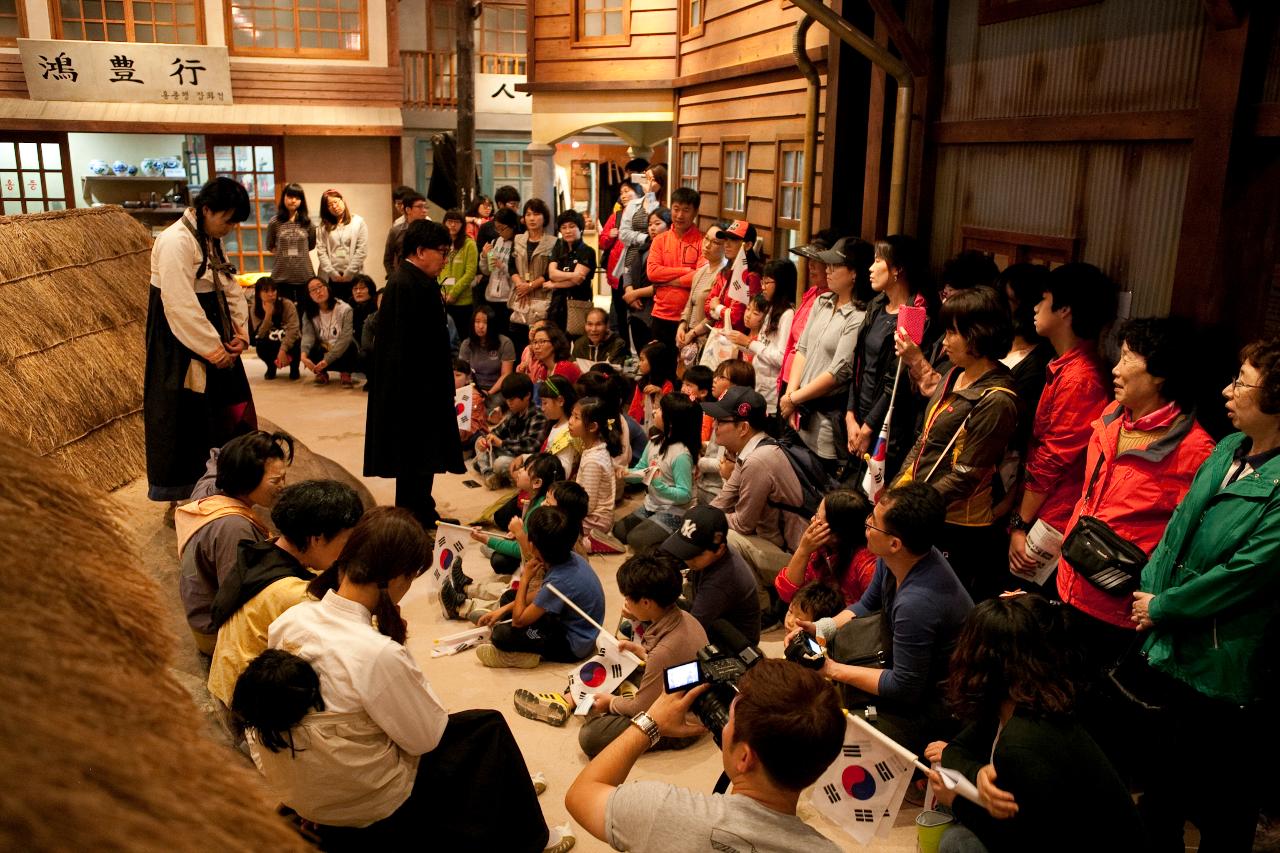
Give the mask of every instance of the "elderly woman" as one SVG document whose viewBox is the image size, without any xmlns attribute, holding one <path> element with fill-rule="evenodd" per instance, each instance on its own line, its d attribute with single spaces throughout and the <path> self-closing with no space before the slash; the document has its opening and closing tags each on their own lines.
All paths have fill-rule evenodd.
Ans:
<svg viewBox="0 0 1280 853">
<path fill-rule="evenodd" d="M 547 319 L 562 330 L 569 331 L 568 300 L 591 301 L 596 267 L 596 252 L 581 241 L 585 223 L 583 215 L 574 209 L 561 211 L 556 220 L 556 227 L 560 236 L 553 247 L 549 262 L 546 288 L 551 294 Z"/>
<path fill-rule="evenodd" d="M 1197 470 L 1214 449 L 1213 441 L 1196 421 L 1190 407 L 1196 350 L 1191 337 L 1176 321 L 1152 318 L 1132 320 L 1121 329 L 1121 357 L 1112 371 L 1116 399 L 1095 422 L 1087 451 L 1085 489 L 1064 532 L 1069 537 L 1083 516 L 1102 520 L 1117 534 L 1149 554 L 1155 549 L 1173 512 L 1189 490 Z M 1068 630 L 1074 646 L 1089 661 L 1092 672 L 1112 663 L 1134 639 L 1130 615 L 1132 600 L 1126 589 L 1116 595 L 1094 585 L 1065 558 L 1060 559 L 1056 586 L 1069 614 Z"/>
<path fill-rule="evenodd" d="M 1150 773 L 1140 805 L 1155 849 L 1164 850 L 1181 843 L 1186 820 L 1198 826 L 1203 850 L 1248 850 L 1252 844 L 1263 783 L 1258 748 L 1268 743 L 1267 711 L 1273 709 L 1276 684 L 1274 634 L 1280 610 L 1280 397 L 1280 339 L 1270 339 L 1245 346 L 1239 375 L 1223 389 L 1228 417 L 1240 431 L 1227 436 L 1201 466 L 1142 573 L 1140 591 L 1134 593 L 1132 617 L 1140 630 L 1150 632 L 1142 648 L 1149 666 L 1168 681 L 1164 711 L 1144 734 L 1143 768 Z M 1175 747 L 1193 744 L 1197 755 L 1212 756 L 1215 777 L 1231 784 L 1188 785 L 1186 755 Z"/>
<path fill-rule="evenodd" d="M 917 480 L 931 484 L 947 501 L 947 519 L 939 546 L 976 600 L 1000 592 L 1004 579 L 1003 565 L 990 559 L 1000 555 L 999 531 L 992 515 L 992 489 L 998 464 L 1018 424 L 1018 403 L 1010 370 L 998 360 L 1007 354 L 1012 336 L 1011 321 L 997 293 L 990 286 L 959 291 L 942 306 L 938 321 L 943 330 L 943 352 L 952 366 L 934 390 L 925 410 L 923 429 L 898 473 L 898 484 Z"/>
</svg>

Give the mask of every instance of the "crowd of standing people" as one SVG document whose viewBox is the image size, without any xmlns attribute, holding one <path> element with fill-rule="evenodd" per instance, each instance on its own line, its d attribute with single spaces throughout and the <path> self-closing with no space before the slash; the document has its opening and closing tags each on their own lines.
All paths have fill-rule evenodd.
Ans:
<svg viewBox="0 0 1280 853">
<path fill-rule="evenodd" d="M 368 230 L 335 189 L 323 195 L 320 228 L 311 225 L 301 187 L 286 186 L 271 231 L 278 263 L 246 301 L 232 288 L 219 240 L 248 210 L 237 183 L 215 179 L 155 245 L 147 370 L 148 472 L 153 499 L 177 501 L 187 616 L 199 645 L 212 650 L 220 584 L 247 571 L 236 544 L 270 539 L 248 508 L 275 501 L 292 448 L 287 436 L 258 433 L 240 355 L 253 343 L 269 377 L 365 373 L 369 392 L 364 474 L 396 479 L 396 507 L 293 534 L 277 519 L 290 558 L 315 547 L 335 568 L 258 641 L 289 649 L 291 632 L 351 633 L 366 662 L 324 645 L 266 665 L 241 651 L 235 659 L 258 679 L 228 704 L 247 721 L 259 766 L 302 803 L 318 795 L 283 737 L 331 706 L 353 712 L 416 758 L 438 745 L 447 717 L 407 654 L 381 677 L 414 681 L 396 715 L 421 705 L 413 723 L 386 715 L 333 680 L 332 666 L 370 666 L 397 637 L 393 607 L 431 550 L 416 538 L 442 521 L 431 492 L 436 474 L 473 471 L 504 498 L 494 515 L 499 535 L 476 529 L 497 579 L 478 584 L 456 562 L 441 596 L 450 615 L 493 630 L 476 655 L 485 667 L 531 667 L 592 656 L 605 599 L 590 556 L 622 553 L 623 648 L 662 665 L 690 659 L 724 621 L 752 643 L 773 626 L 810 634 L 827 650 L 821 671 L 845 705 L 936 766 L 927 780 L 957 819 L 943 850 L 1079 849 L 1107 830 L 1137 849 L 1181 850 L 1184 823 L 1197 825 L 1203 850 L 1249 850 L 1262 808 L 1277 804 L 1256 756 L 1274 702 L 1280 525 L 1280 340 L 1249 343 L 1222 394 L 1234 431 L 1216 442 L 1196 419 L 1201 378 L 1193 329 L 1171 318 L 1117 319 L 1119 287 L 1090 263 L 996 265 L 985 253 L 965 251 L 933 270 L 919 240 L 898 234 L 871 241 L 827 230 L 780 258 L 764 258 L 752 223 L 701 218 L 697 190 L 666 187 L 666 168 L 635 160 L 592 250 L 580 212 L 552 210 L 508 187 L 434 224 L 420 195 L 406 190 L 386 245 L 384 289 L 363 274 Z M 316 823 L 402 832 L 427 813 L 417 761 L 397 766 L 397 793 L 359 810 L 314 806 Z M 661 692 L 657 665 L 626 691 L 596 697 L 579 743 L 601 761 Z M 519 714 L 563 726 L 576 704 L 557 689 L 516 692 Z M 313 680 L 291 715 L 272 717 L 261 709 L 286 676 Z M 1213 784 L 1188 785 L 1182 742 L 1215 764 Z M 983 803 L 957 801 L 936 768 L 967 774 Z M 453 402 L 460 387 L 474 395 L 472 428 L 458 430 Z M 650 746 L 678 750 L 697 738 L 674 725 Z M 1103 825 L 1065 820 L 1065 811 L 1110 815 Z M 598 277 L 610 308 L 593 305 Z M 303 260 L 314 245 L 321 270 Z"/>
</svg>

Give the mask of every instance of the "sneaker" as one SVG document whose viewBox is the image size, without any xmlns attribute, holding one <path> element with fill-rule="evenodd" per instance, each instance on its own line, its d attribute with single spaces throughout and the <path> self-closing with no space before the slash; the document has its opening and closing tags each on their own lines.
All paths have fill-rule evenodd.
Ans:
<svg viewBox="0 0 1280 853">
<path fill-rule="evenodd" d="M 315 375 L 315 384 L 322 385 L 327 385 L 329 382 L 329 376 L 327 372 L 320 372 Z"/>
<path fill-rule="evenodd" d="M 541 771 L 531 775 L 531 779 L 536 795 L 539 796 L 544 793 L 547 788 L 547 784 L 544 773 Z"/>
<path fill-rule="evenodd" d="M 353 388 L 354 384 L 350 373 L 340 373 L 340 382 L 343 388 Z"/>
<path fill-rule="evenodd" d="M 456 555 L 451 565 L 450 576 L 454 590 L 464 590 L 468 585 L 472 583 L 472 579 L 463 572 L 462 567 L 462 555 Z"/>
<path fill-rule="evenodd" d="M 547 723 L 553 726 L 563 726 L 571 716 L 573 709 L 561 694 L 553 692 L 536 693 L 520 688 L 514 695 L 514 704 L 516 712 L 521 716 Z"/>
<path fill-rule="evenodd" d="M 266 369 L 265 374 L 265 379 L 270 380 L 274 380 L 277 374 L 277 369 L 273 364 Z"/>
<path fill-rule="evenodd" d="M 454 620 L 461 618 L 459 610 L 469 599 L 463 591 L 454 587 L 450 580 L 446 579 L 443 584 L 440 591 L 441 601 L 444 607 L 447 619 Z"/>
<path fill-rule="evenodd" d="M 524 652 L 509 652 L 500 650 L 491 644 L 485 644 L 477 647 L 476 656 L 484 666 L 495 668 L 533 668 L 539 665 L 541 658 L 539 654 Z"/>
<path fill-rule="evenodd" d="M 576 838 L 569 824 L 566 823 L 557 827 L 550 827 L 547 846 L 542 853 L 566 853 L 576 845 Z"/>
<path fill-rule="evenodd" d="M 496 608 L 496 602 L 478 602 L 474 599 L 468 599 L 471 603 L 470 607 L 465 613 L 465 618 L 473 624 L 478 624 L 479 619 L 484 615 Z"/>
<path fill-rule="evenodd" d="M 637 692 L 637 686 L 633 683 L 629 681 L 623 681 L 614 691 L 616 695 L 626 698 L 634 697 Z"/>
</svg>

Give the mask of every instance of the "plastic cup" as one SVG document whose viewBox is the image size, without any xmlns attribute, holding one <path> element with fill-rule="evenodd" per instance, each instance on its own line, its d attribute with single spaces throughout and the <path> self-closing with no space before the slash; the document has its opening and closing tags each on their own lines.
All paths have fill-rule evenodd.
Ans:
<svg viewBox="0 0 1280 853">
<path fill-rule="evenodd" d="M 921 853 L 937 853 L 943 835 L 954 820 L 952 815 L 938 811 L 927 810 L 922 812 L 916 817 L 917 833 L 917 850 Z"/>
</svg>

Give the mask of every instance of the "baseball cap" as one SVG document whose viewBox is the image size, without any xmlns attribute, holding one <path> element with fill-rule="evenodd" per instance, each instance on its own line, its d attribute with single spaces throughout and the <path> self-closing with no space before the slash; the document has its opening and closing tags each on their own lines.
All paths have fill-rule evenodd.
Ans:
<svg viewBox="0 0 1280 853">
<path fill-rule="evenodd" d="M 766 413 L 766 403 L 763 397 L 753 389 L 740 386 L 731 386 L 719 400 L 707 400 L 701 403 L 704 412 L 717 420 L 758 421 L 763 419 Z"/>
<path fill-rule="evenodd" d="M 818 253 L 815 259 L 829 265 L 856 266 L 858 262 L 855 257 L 854 251 L 860 239 L 856 237 L 845 237 L 840 239 L 829 249 Z"/>
<path fill-rule="evenodd" d="M 722 239 L 733 239 L 745 241 L 750 244 L 754 244 L 756 240 L 756 230 L 749 222 L 742 220 L 735 220 L 725 224 L 721 224 L 715 227 L 716 236 Z"/>
<path fill-rule="evenodd" d="M 727 541 L 727 534 L 729 529 L 726 514 L 721 510 L 711 506 L 702 505 L 693 507 L 687 511 L 681 520 L 680 525 L 662 544 L 662 550 L 682 560 L 689 560 L 707 551 L 715 550 Z"/>
<path fill-rule="evenodd" d="M 812 260 L 820 260 L 821 253 L 830 249 L 831 245 L 829 242 L 821 237 L 815 237 L 808 243 L 793 247 L 789 250 L 790 252 Z"/>
</svg>

